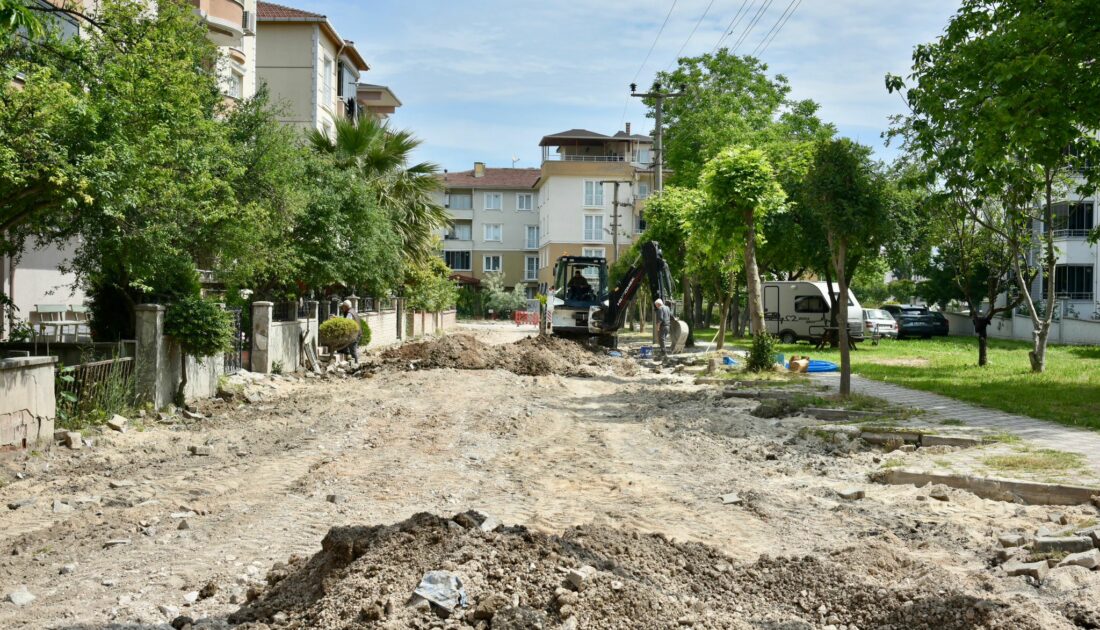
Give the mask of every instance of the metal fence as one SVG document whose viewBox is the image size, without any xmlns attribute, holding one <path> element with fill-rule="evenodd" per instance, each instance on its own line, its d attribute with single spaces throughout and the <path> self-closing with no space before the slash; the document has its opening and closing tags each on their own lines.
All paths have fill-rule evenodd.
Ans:
<svg viewBox="0 0 1100 630">
<path fill-rule="evenodd" d="M 134 359 L 130 356 L 58 368 L 55 390 L 59 412 L 64 416 L 73 417 L 95 411 L 114 412 L 132 402 L 134 395 Z"/>
<path fill-rule="evenodd" d="M 224 353 L 223 360 L 224 374 L 229 375 L 238 373 L 243 368 L 243 353 L 246 346 L 247 335 L 242 329 L 242 309 L 238 308 L 229 308 L 225 310 L 229 314 L 233 333 L 231 348 Z"/>
</svg>

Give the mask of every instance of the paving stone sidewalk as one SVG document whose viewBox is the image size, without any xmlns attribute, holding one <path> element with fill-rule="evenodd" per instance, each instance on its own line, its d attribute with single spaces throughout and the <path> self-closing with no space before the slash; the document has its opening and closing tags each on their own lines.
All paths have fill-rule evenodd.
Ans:
<svg viewBox="0 0 1100 630">
<path fill-rule="evenodd" d="M 927 413 L 922 417 L 934 420 L 955 419 L 963 422 L 966 426 L 1013 433 L 1028 442 L 1040 447 L 1078 453 L 1084 456 L 1093 473 L 1100 476 L 1100 432 L 1014 414 L 975 405 L 933 393 L 916 390 L 893 384 L 852 375 L 852 392 L 884 399 L 894 404 L 922 409 Z M 839 373 L 826 373 L 812 375 L 815 381 L 835 389 L 839 387 Z"/>
</svg>

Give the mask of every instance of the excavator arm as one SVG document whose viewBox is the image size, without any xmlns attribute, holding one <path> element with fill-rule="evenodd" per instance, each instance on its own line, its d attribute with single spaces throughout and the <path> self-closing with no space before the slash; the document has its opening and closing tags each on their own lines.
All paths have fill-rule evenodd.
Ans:
<svg viewBox="0 0 1100 630">
<path fill-rule="evenodd" d="M 673 285 L 670 271 L 657 242 L 650 241 L 642 244 L 640 257 L 623 277 L 609 295 L 606 306 L 594 307 L 589 319 L 590 331 L 603 335 L 614 335 L 624 326 L 627 315 L 636 298 L 643 282 L 647 282 L 654 299 L 659 298 L 673 310 L 675 305 L 673 298 Z M 679 352 L 683 347 L 683 343 L 686 339 L 687 327 L 683 322 L 673 317 L 670 328 L 670 343 L 673 352 Z"/>
</svg>

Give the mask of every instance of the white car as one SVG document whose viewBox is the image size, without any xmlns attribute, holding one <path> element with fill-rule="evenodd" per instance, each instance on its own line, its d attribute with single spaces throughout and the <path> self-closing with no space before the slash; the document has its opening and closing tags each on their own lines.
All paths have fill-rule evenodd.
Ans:
<svg viewBox="0 0 1100 630">
<path fill-rule="evenodd" d="M 883 337 L 896 338 L 898 334 L 897 322 L 889 312 L 879 309 L 863 309 L 863 315 L 865 331 L 865 335 L 869 336 L 877 333 Z"/>
</svg>

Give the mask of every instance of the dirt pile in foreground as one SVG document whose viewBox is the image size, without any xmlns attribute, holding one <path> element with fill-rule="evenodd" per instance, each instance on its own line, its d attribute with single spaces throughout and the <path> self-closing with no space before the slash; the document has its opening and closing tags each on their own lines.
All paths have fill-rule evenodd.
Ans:
<svg viewBox="0 0 1100 630">
<path fill-rule="evenodd" d="M 403 368 L 426 369 L 448 368 L 472 370 L 487 369 L 504 369 L 520 375 L 538 376 L 555 374 L 570 376 L 591 376 L 599 371 L 609 370 L 622 374 L 632 374 L 637 369 L 632 362 L 619 358 L 613 358 L 597 350 L 591 350 L 576 342 L 548 336 L 526 338 L 511 344 L 493 345 L 485 344 L 472 335 L 454 334 L 431 340 L 406 344 L 384 351 L 380 356 L 382 363 Z"/>
<path fill-rule="evenodd" d="M 868 547 L 850 557 L 762 558 L 751 564 L 739 564 L 706 545 L 673 543 L 664 537 L 590 526 L 572 528 L 559 537 L 502 525 L 483 532 L 475 512 L 446 519 L 423 513 L 391 526 L 332 528 L 323 541 L 322 550 L 310 559 L 296 557 L 271 569 L 266 590 L 250 594 L 250 602 L 229 619 L 255 630 L 275 620 L 281 628 L 389 628 L 470 627 L 517 630 L 531 628 L 762 628 L 805 629 L 827 627 L 857 629 L 894 628 L 946 630 L 968 628 L 1040 629 L 1043 625 L 1034 606 L 1018 597 L 1009 604 L 962 592 L 950 576 L 896 554 L 890 547 Z M 408 605 L 414 590 L 428 571 L 448 571 L 460 577 L 468 603 L 452 612 L 421 601 L 419 607 Z"/>
</svg>

